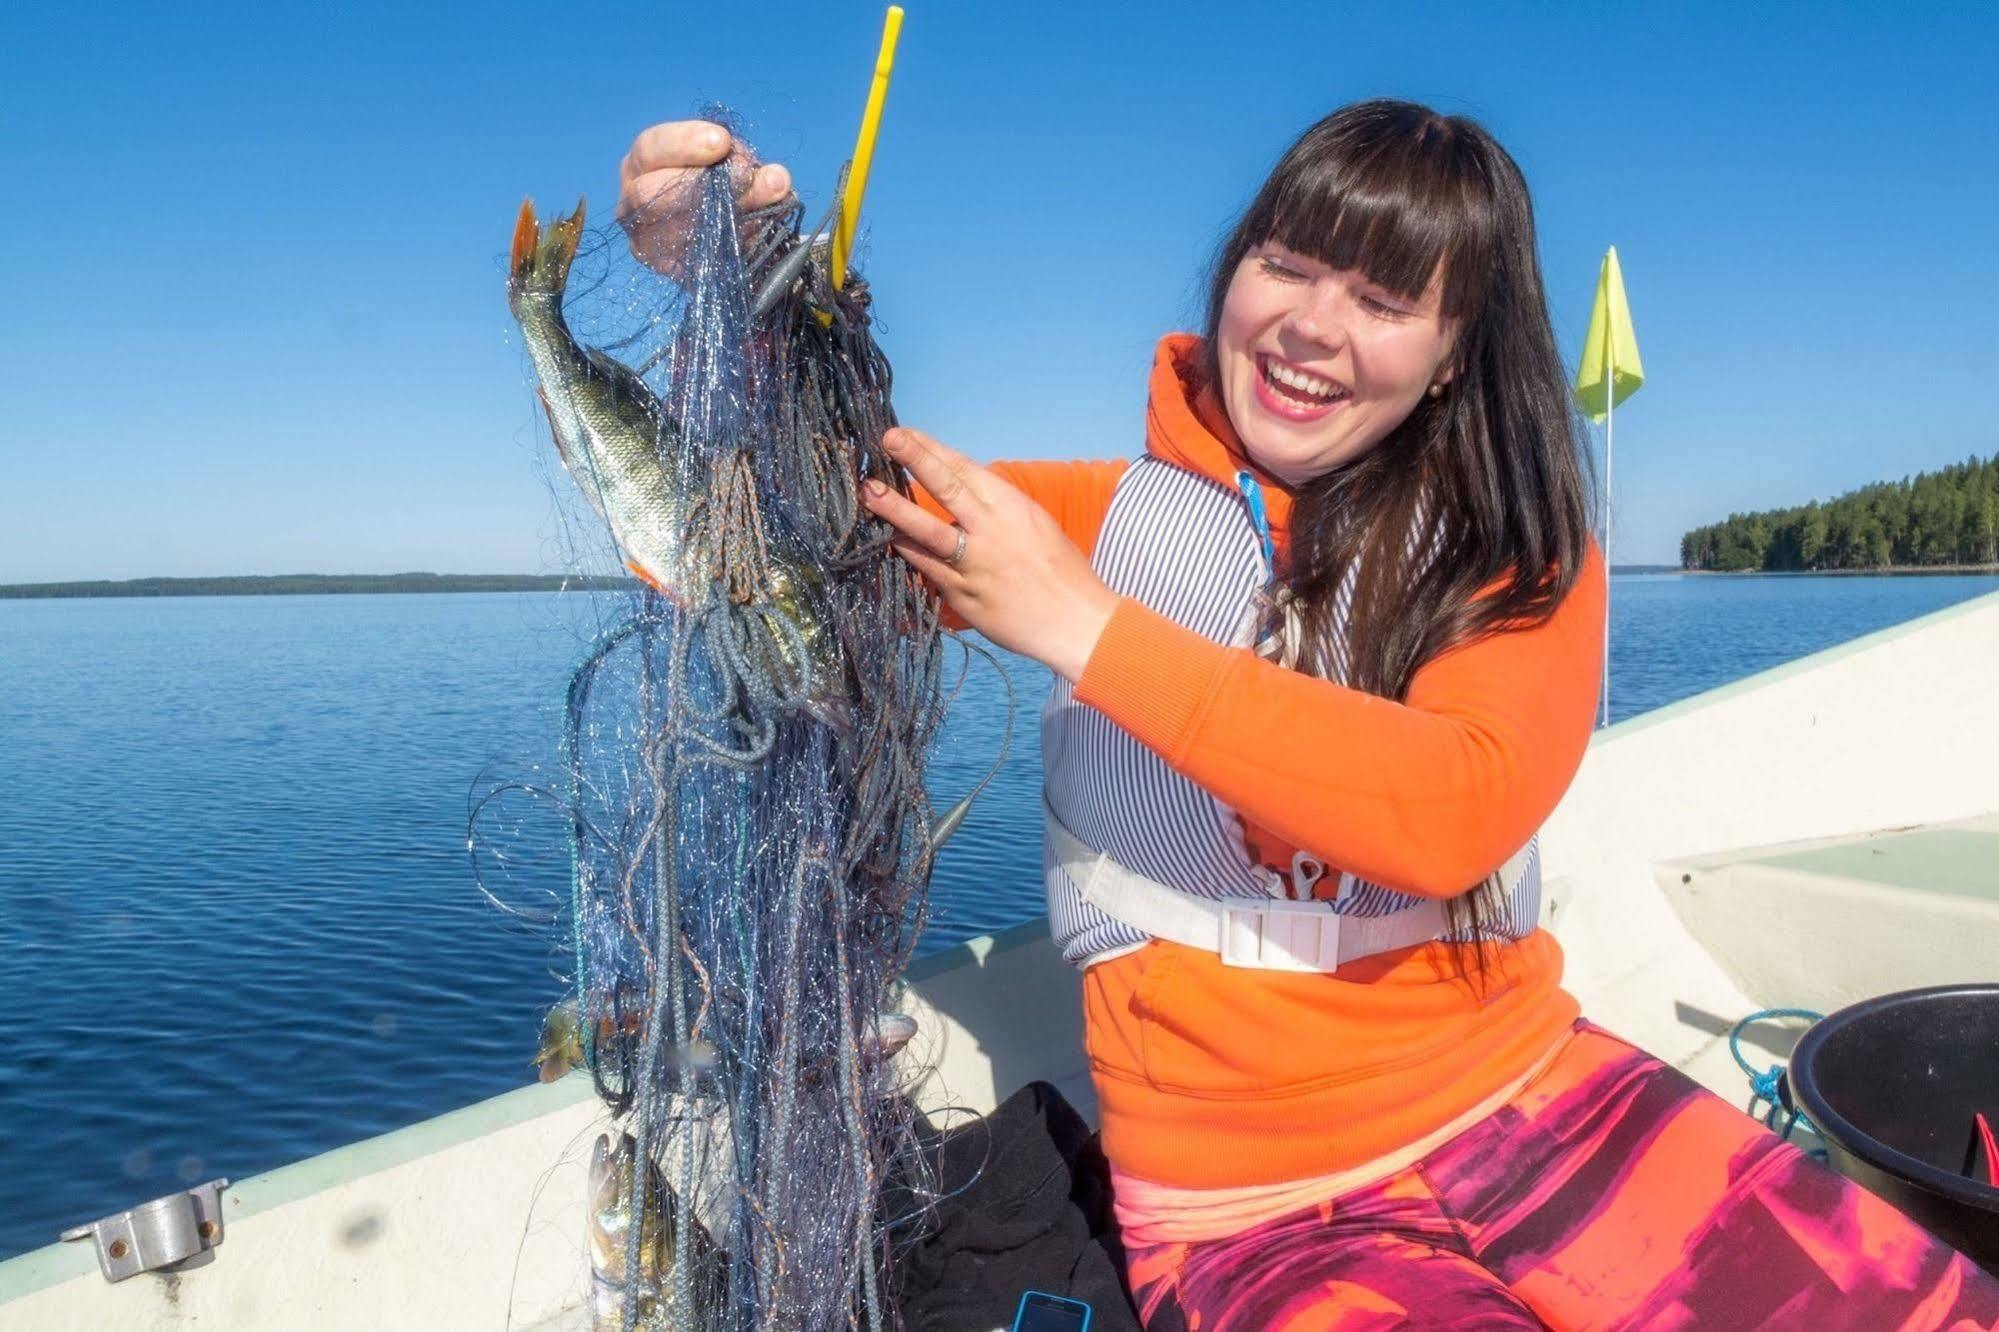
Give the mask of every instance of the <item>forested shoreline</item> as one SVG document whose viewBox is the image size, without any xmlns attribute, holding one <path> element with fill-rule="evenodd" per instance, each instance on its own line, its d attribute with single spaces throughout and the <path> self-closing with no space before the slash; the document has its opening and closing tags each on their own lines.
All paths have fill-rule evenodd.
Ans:
<svg viewBox="0 0 1999 1332">
<path fill-rule="evenodd" d="M 1999 565 L 1999 454 L 1894 481 L 1874 484 L 1827 501 L 1792 508 L 1743 514 L 1688 532 L 1681 541 L 1682 569 L 1716 572 L 1917 571 Z"/>
<path fill-rule="evenodd" d="M 309 574 L 188 578 L 157 577 L 126 580 L 98 580 L 0 585 L 0 599 L 85 598 L 185 596 L 362 594 L 369 593 L 454 593 L 511 591 L 602 590 L 628 586 L 626 578 L 546 575 L 400 573 L 384 575 L 327 575 Z"/>
</svg>

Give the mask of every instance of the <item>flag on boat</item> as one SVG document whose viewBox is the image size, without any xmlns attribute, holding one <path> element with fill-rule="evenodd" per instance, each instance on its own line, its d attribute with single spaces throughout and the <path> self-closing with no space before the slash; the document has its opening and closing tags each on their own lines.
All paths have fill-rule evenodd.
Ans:
<svg viewBox="0 0 1999 1332">
<path fill-rule="evenodd" d="M 1574 387 L 1577 403 L 1592 420 L 1602 423 L 1612 407 L 1620 404 L 1643 384 L 1644 375 L 1615 247 L 1608 248 L 1601 267 L 1598 286 Z"/>
</svg>

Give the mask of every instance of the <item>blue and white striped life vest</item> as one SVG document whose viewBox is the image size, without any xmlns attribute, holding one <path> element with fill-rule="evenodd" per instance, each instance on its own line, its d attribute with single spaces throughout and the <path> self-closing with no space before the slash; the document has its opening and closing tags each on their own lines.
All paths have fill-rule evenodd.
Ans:
<svg viewBox="0 0 1999 1332">
<path fill-rule="evenodd" d="M 1211 899 L 1272 897 L 1273 875 L 1250 858 L 1237 812 L 1167 766 L 1163 759 L 1096 710 L 1075 701 L 1073 686 L 1058 677 L 1043 712 L 1042 745 L 1048 811 L 1078 840 L 1129 869 L 1176 890 Z M 1111 589 L 1216 642 L 1247 648 L 1257 629 L 1256 594 L 1269 579 L 1267 544 L 1242 495 L 1204 477 L 1149 456 L 1134 463 L 1120 479 L 1098 537 L 1091 564 Z M 1148 936 L 1088 903 L 1050 844 L 1043 856 L 1051 931 L 1065 958 L 1081 967 L 1132 950 Z M 1377 918 L 1413 908 L 1426 900 L 1346 875 L 1330 908 L 1338 914 Z M 1540 879 L 1537 849 L 1530 843 L 1522 872 L 1512 879 L 1502 933 L 1520 938 L 1534 929 L 1539 915 Z M 1344 594 L 1336 605 L 1335 634 L 1343 631 Z M 1336 737 L 1329 736 L 1327 762 L 1340 762 Z M 1344 648 L 1335 640 L 1328 656 L 1343 663 Z"/>
</svg>

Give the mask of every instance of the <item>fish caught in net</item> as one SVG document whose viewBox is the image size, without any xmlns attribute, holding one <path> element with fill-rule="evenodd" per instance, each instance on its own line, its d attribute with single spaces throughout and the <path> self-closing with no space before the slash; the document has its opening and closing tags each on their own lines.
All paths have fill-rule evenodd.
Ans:
<svg viewBox="0 0 1999 1332">
<path fill-rule="evenodd" d="M 543 1077 L 586 1066 L 616 1125 L 595 1143 L 587 1183 L 593 1314 L 597 1328 L 890 1329 L 895 1258 L 913 1219 L 883 1212 L 884 1180 L 924 1174 L 892 1059 L 915 1025 L 891 1008 L 923 919 L 932 855 L 970 800 L 940 819 L 924 795 L 924 760 L 942 718 L 948 636 L 922 583 L 886 545 L 887 531 L 858 502 L 863 480 L 908 486 L 880 446 L 892 418 L 889 365 L 871 335 L 869 290 L 857 277 L 835 284 L 823 234 L 803 232 L 797 203 L 739 216 L 726 165 L 703 174 L 673 299 L 635 335 L 587 346 L 573 332 L 569 274 L 585 232 L 583 209 L 544 225 L 525 204 L 516 231 L 507 286 L 562 465 L 635 581 L 597 633 L 568 687 L 560 800 L 570 829 L 573 899 L 560 915 L 571 933 L 573 991 L 543 1030 Z"/>
</svg>

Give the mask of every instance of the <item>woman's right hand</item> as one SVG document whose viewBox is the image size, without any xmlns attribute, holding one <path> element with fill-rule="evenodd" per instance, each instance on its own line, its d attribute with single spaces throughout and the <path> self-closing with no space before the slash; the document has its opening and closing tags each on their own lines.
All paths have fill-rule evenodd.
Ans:
<svg viewBox="0 0 1999 1332">
<path fill-rule="evenodd" d="M 738 184 L 738 208 L 747 211 L 778 203 L 791 193 L 790 173 L 780 164 L 758 164 L 749 146 L 733 139 L 724 128 L 710 121 L 688 120 L 660 123 L 640 132 L 620 165 L 621 190 L 616 217 L 627 232 L 634 255 L 644 264 L 670 276 L 678 272 L 687 243 L 696 185 L 702 171 L 727 157 Z"/>
</svg>

